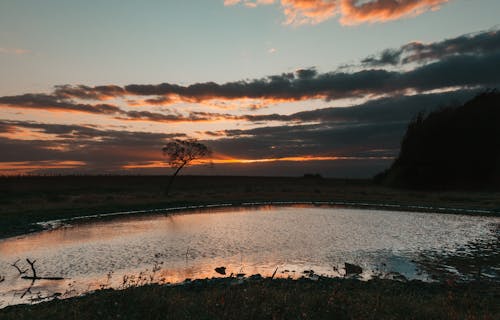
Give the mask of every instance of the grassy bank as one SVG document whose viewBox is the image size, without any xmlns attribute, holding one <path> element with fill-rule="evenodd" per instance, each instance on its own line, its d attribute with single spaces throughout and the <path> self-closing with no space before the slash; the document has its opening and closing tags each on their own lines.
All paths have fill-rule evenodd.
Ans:
<svg viewBox="0 0 500 320">
<path fill-rule="evenodd" d="M 376 185 L 368 180 L 352 180 L 311 178 L 260 177 L 234 177 L 180 176 L 175 181 L 170 196 L 164 197 L 163 190 L 169 177 L 159 176 L 58 176 L 54 177 L 0 177 L 0 238 L 36 230 L 40 227 L 31 224 L 37 222 L 97 213 L 191 205 L 218 203 L 234 203 L 268 201 L 344 201 L 356 203 L 389 204 L 456 208 L 496 210 L 496 214 L 500 214 L 500 191 L 494 190 L 472 191 L 417 191 L 393 189 Z"/>
<path fill-rule="evenodd" d="M 424 283 L 415 281 L 404 283 L 387 280 L 372 280 L 367 282 L 345 279 L 328 279 L 320 278 L 320 281 L 271 279 L 251 280 L 235 285 L 235 280 L 225 279 L 212 281 L 206 280 L 198 280 L 186 285 L 171 287 L 155 285 L 130 288 L 122 291 L 104 290 L 86 296 L 28 306 L 14 306 L 0 310 L 0 319 L 165 319 L 169 318 L 176 319 L 500 319 L 500 307 L 497 302 L 500 297 L 500 288 L 498 284 L 479 282 L 464 284 L 450 284 Z"/>
</svg>

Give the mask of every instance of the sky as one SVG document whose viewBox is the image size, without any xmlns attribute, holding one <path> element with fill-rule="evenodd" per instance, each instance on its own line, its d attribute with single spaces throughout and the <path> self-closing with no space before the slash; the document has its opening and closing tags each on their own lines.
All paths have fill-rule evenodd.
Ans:
<svg viewBox="0 0 500 320">
<path fill-rule="evenodd" d="M 207 0 L 200 1 L 136 0 L 0 0 L 0 174 L 161 174 L 170 172 L 160 149 L 171 139 L 198 139 L 212 150 L 211 158 L 185 169 L 184 174 L 243 175 L 301 175 L 314 172 L 330 177 L 369 177 L 388 167 L 396 156 L 407 125 L 416 114 L 464 102 L 487 88 L 497 88 L 500 81 L 500 35 L 498 17 L 500 0 Z"/>
</svg>

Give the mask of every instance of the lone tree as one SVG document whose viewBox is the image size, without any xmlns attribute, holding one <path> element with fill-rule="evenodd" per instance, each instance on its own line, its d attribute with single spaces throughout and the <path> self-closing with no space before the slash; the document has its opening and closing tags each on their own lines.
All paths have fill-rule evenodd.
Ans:
<svg viewBox="0 0 500 320">
<path fill-rule="evenodd" d="M 178 139 L 174 139 L 166 144 L 162 149 L 164 155 L 167 159 L 167 162 L 169 166 L 177 169 L 171 177 L 165 191 L 165 195 L 168 195 L 171 186 L 174 179 L 183 167 L 187 166 L 194 160 L 203 158 L 209 156 L 211 153 L 207 146 L 199 142 L 195 139 L 190 139 L 184 140 Z"/>
</svg>

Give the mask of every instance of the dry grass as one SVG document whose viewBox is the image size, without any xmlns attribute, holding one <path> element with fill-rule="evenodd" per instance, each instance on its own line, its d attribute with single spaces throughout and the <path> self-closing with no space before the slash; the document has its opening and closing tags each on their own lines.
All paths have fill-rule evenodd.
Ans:
<svg viewBox="0 0 500 320">
<path fill-rule="evenodd" d="M 1 319 L 152 319 L 407 319 L 498 319 L 500 315 L 498 300 L 500 293 L 498 284 L 480 282 L 464 284 L 432 284 L 415 281 L 406 283 L 386 280 L 374 280 L 366 282 L 344 279 L 331 279 L 323 278 L 315 282 L 304 279 L 298 280 L 268 279 L 248 281 L 238 285 L 234 284 L 235 280 L 226 278 L 219 280 L 199 280 L 187 285 L 171 287 L 155 285 L 129 288 L 121 291 L 103 290 L 87 296 L 29 306 L 15 306 L 0 310 Z"/>
</svg>

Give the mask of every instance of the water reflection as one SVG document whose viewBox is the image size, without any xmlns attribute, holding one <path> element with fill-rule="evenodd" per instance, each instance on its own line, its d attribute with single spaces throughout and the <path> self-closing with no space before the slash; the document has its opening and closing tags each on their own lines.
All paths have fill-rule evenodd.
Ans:
<svg viewBox="0 0 500 320">
<path fill-rule="evenodd" d="M 499 218 L 407 212 L 397 212 L 309 206 L 282 206 L 223 208 L 191 212 L 187 214 L 124 217 L 110 221 L 100 221 L 63 227 L 58 229 L 0 241 L 0 275 L 6 278 L 0 285 L 0 306 L 22 302 L 20 296 L 27 284 L 11 265 L 15 260 L 37 259 L 37 271 L 40 275 L 65 277 L 65 281 L 36 281 L 31 291 L 34 298 L 49 296 L 56 292 L 69 296 L 105 287 L 118 288 L 129 285 L 139 285 L 152 282 L 175 283 L 188 279 L 217 277 L 214 267 L 226 266 L 229 274 L 236 273 L 271 275 L 278 266 L 277 277 L 300 277 L 304 270 L 313 270 L 317 274 L 336 276 L 342 275 L 344 262 L 355 263 L 363 268 L 362 278 L 368 278 L 375 274 L 399 273 L 410 279 L 428 279 L 429 275 L 414 262 L 424 253 L 454 252 L 460 247 L 467 252 L 467 244 L 472 241 L 487 242 L 499 240 L 492 226 L 500 222 Z"/>
</svg>

